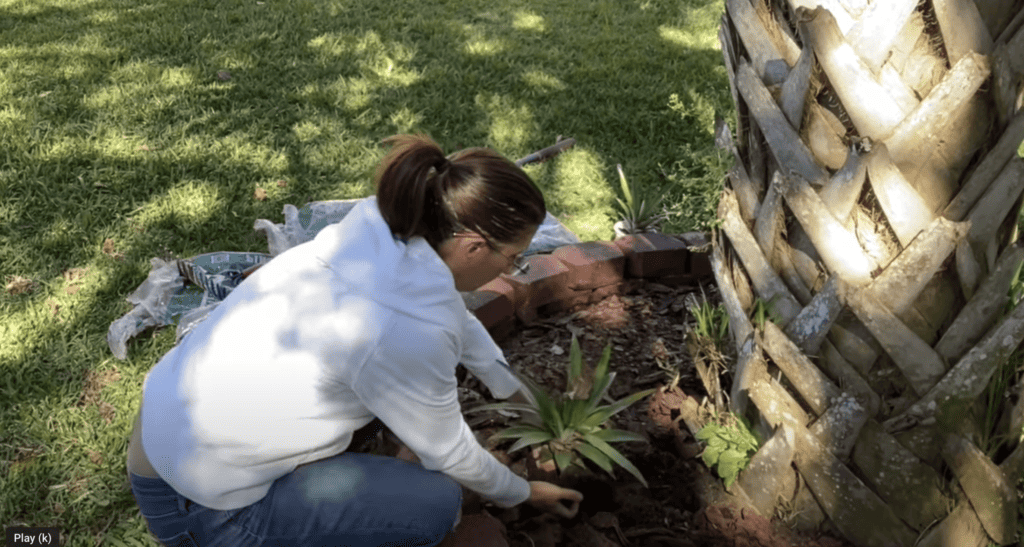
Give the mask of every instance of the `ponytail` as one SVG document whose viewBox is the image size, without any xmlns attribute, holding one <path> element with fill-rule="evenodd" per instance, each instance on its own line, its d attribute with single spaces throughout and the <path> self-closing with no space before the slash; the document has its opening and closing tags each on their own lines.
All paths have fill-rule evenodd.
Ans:
<svg viewBox="0 0 1024 547">
<path fill-rule="evenodd" d="M 438 144 L 425 135 L 396 135 L 383 140 L 384 144 L 393 146 L 378 167 L 376 178 L 378 208 L 395 237 L 406 239 L 417 236 L 424 237 L 435 249 L 456 230 L 472 230 L 497 243 L 508 243 L 516 240 L 528 229 L 534 228 L 543 222 L 546 212 L 543 195 L 521 168 L 499 154 L 484 148 L 467 149 L 446 157 Z"/>
<path fill-rule="evenodd" d="M 426 237 L 433 247 L 440 242 L 430 241 L 451 228 L 452 222 L 444 208 L 439 189 L 438 172 L 447 167 L 448 161 L 440 148 L 433 140 L 425 136 L 397 135 L 384 140 L 384 144 L 393 146 L 379 166 L 376 174 L 378 207 L 395 237 L 406 239 L 419 235 Z"/>
</svg>

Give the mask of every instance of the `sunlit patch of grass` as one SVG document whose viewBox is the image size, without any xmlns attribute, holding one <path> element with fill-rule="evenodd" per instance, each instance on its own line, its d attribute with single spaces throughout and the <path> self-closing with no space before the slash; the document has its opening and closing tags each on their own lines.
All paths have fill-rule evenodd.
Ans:
<svg viewBox="0 0 1024 547">
<path fill-rule="evenodd" d="M 523 81 L 526 85 L 543 93 L 553 91 L 563 91 L 567 89 L 566 84 L 557 77 L 547 72 L 537 69 L 532 69 L 525 72 L 522 77 Z"/>
<path fill-rule="evenodd" d="M 498 39 L 488 39 L 471 27 L 465 29 L 470 36 L 467 40 L 464 47 L 465 53 L 475 56 L 493 56 L 506 50 L 508 46 L 505 41 Z"/>
<path fill-rule="evenodd" d="M 529 10 L 518 10 L 514 13 L 513 28 L 517 30 L 524 31 L 545 32 L 547 29 L 545 21 L 543 17 Z"/>
<path fill-rule="evenodd" d="M 514 100 L 506 95 L 485 93 L 477 95 L 475 102 L 477 107 L 482 111 L 481 121 L 487 126 L 487 133 L 492 141 L 492 145 L 499 150 L 523 150 L 535 138 L 538 127 L 531 108 L 523 102 Z"/>
<path fill-rule="evenodd" d="M 605 170 L 603 164 L 596 155 L 585 147 L 581 147 L 560 159 L 549 182 L 550 188 L 547 193 L 551 201 L 550 208 L 562 215 L 565 224 L 583 240 L 609 240 L 613 233 L 610 220 L 615 212 L 610 204 L 615 195 L 610 188 L 610 181 L 605 180 Z"/>
<path fill-rule="evenodd" d="M 223 198 L 214 186 L 198 181 L 182 181 L 163 196 L 153 198 L 134 218 L 142 229 L 165 220 L 171 220 L 177 227 L 187 230 L 208 221 L 219 209 Z"/>
</svg>

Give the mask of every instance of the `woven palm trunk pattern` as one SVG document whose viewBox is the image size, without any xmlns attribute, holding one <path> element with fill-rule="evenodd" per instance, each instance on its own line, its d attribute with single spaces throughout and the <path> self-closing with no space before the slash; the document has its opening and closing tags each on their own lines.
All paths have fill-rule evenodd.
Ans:
<svg viewBox="0 0 1024 547">
<path fill-rule="evenodd" d="M 717 142 L 736 156 L 720 204 L 711 260 L 736 347 L 729 410 L 753 421 L 766 439 L 732 489 L 765 515 L 796 514 L 805 526 L 826 522 L 856 546 L 981 546 L 1014 544 L 1018 530 L 1019 483 L 1024 464 L 1022 389 L 1011 356 L 1024 338 L 1024 307 L 1011 294 L 1024 254 L 1016 235 L 1024 181 L 1024 162 L 1017 153 L 1024 134 L 1021 94 L 1024 59 L 1024 1 L 1010 0 L 727 0 L 719 35 L 736 110 L 735 131 L 720 122 Z"/>
</svg>

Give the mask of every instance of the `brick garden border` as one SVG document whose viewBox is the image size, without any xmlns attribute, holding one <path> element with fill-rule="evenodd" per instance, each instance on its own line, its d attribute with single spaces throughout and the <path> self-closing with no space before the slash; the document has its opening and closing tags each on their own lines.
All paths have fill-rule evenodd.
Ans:
<svg viewBox="0 0 1024 547">
<path fill-rule="evenodd" d="M 610 242 L 595 241 L 563 246 L 549 253 L 529 256 L 530 269 L 526 274 L 510 276 L 504 274 L 473 292 L 462 294 L 468 309 L 475 313 L 497 342 L 504 340 L 520 326 L 530 323 L 542 314 L 551 314 L 577 305 L 595 303 L 613 294 L 620 294 L 628 280 L 635 279 L 656 279 L 665 285 L 678 285 L 713 279 L 709 256 L 709 236 L 699 231 L 675 235 L 652 233 L 626 236 Z"/>
</svg>

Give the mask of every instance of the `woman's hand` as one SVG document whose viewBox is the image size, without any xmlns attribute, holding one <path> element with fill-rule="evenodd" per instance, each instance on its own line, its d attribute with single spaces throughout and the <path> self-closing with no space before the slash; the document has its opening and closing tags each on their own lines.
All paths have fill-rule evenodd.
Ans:
<svg viewBox="0 0 1024 547">
<path fill-rule="evenodd" d="M 573 518 L 577 514 L 583 494 L 575 490 L 562 488 L 554 484 L 542 481 L 530 481 L 531 494 L 528 502 L 538 509 L 553 513 L 565 518 Z M 567 505 L 562 503 L 563 500 L 571 502 Z"/>
</svg>

